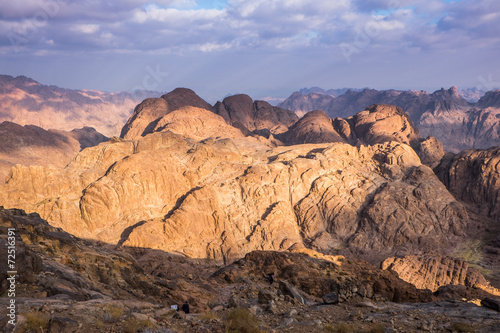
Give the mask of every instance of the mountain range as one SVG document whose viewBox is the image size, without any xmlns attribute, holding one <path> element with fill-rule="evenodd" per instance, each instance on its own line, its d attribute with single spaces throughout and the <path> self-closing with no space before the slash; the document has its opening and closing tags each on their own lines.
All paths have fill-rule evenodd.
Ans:
<svg viewBox="0 0 500 333">
<path fill-rule="evenodd" d="M 159 92 L 145 91 L 108 93 L 94 90 L 78 90 L 66 89 L 55 86 L 44 85 L 25 76 L 14 77 L 6 75 L 0 75 L 0 122 L 8 121 L 23 125 L 35 125 L 42 128 L 70 131 L 77 128 L 92 127 L 101 133 L 109 137 L 118 136 L 123 125 L 130 116 L 135 106 L 145 98 L 152 96 L 158 96 Z"/>
<path fill-rule="evenodd" d="M 340 95 L 334 96 L 318 89 L 314 89 L 306 94 L 297 91 L 278 106 L 291 110 L 301 115 L 314 110 L 323 110 L 331 118 L 352 116 L 372 104 L 388 104 L 400 107 L 407 113 L 423 137 L 434 136 L 442 142 L 446 151 L 457 152 L 470 148 L 488 148 L 493 146 L 500 145 L 500 139 L 498 126 L 500 91 L 489 91 L 475 103 L 468 102 L 459 93 L 455 86 L 447 90 L 442 89 L 430 94 L 424 91 L 409 91 L 364 89 L 360 91 L 349 90 Z"/>
<path fill-rule="evenodd" d="M 18 263 L 24 270 L 19 285 L 21 324 L 25 328 L 35 320 L 29 313 L 37 312 L 37 324 L 51 331 L 143 331 L 147 329 L 214 332 L 232 330 L 234 311 L 250 313 L 258 329 L 312 332 L 340 329 L 339 323 L 353 324 L 351 331 L 373 331 L 378 323 L 381 330 L 416 331 L 420 330 L 457 331 L 457 318 L 467 321 L 467 329 L 488 332 L 496 328 L 500 317 L 500 235 L 499 214 L 500 197 L 499 148 L 471 149 L 456 153 L 446 152 L 438 137 L 422 136 L 412 117 L 424 118 L 423 101 L 449 111 L 471 106 L 453 88 L 429 94 L 367 91 L 347 92 L 332 100 L 351 99 L 353 115 L 331 117 L 326 110 L 309 112 L 299 118 L 295 112 L 238 94 L 211 105 L 190 89 L 178 88 L 159 97 L 146 98 L 136 106 L 116 137 L 108 138 L 87 126 L 79 130 L 49 130 L 36 126 L 3 122 L 0 127 L 3 143 L 0 161 L 9 168 L 0 184 L 0 227 L 4 236 L 11 227 L 17 232 Z M 480 112 L 498 108 L 497 92 L 489 92 L 475 104 Z M 392 96 L 396 100 L 409 102 L 408 110 L 394 105 L 377 103 L 359 107 L 377 96 Z M 169 307 L 186 301 L 204 316 L 182 315 Z M 1 292 L 8 291 L 7 269 L 2 261 Z M 0 298 L 4 312 L 7 298 Z M 1 246 L 3 256 L 8 246 Z M 7 244 L 7 235 L 0 242 Z"/>
</svg>

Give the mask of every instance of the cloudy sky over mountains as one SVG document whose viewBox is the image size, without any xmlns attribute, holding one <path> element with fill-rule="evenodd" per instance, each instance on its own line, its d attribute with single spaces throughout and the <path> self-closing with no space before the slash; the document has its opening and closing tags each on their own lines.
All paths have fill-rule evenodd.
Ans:
<svg viewBox="0 0 500 333">
<path fill-rule="evenodd" d="M 485 89 L 500 88 L 500 70 L 498 63 L 500 52 L 500 2 L 496 0 L 268 0 L 175 0 L 153 1 L 130 0 L 118 1 L 80 0 L 0 0 L 0 74 L 27 75 L 45 84 L 112 91 L 138 89 L 168 91 L 178 86 L 190 87 L 209 100 L 220 98 L 229 93 L 243 92 L 259 98 L 269 95 L 285 97 L 294 90 L 306 86 L 318 85 L 326 88 L 359 87 L 414 89 L 430 90 L 455 85 Z"/>
</svg>

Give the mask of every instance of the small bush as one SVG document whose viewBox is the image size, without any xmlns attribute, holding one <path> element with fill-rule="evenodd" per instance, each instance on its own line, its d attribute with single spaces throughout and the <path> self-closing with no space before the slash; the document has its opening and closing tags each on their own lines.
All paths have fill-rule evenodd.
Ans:
<svg viewBox="0 0 500 333">
<path fill-rule="evenodd" d="M 227 317 L 226 326 L 226 333 L 261 333 L 260 327 L 260 323 L 257 317 L 251 313 L 248 309 L 244 308 L 236 308 L 229 313 Z"/>
<path fill-rule="evenodd" d="M 38 311 L 33 311 L 35 312 L 29 312 L 22 315 L 26 318 L 26 322 L 24 327 L 25 331 L 37 331 L 41 328 L 45 331 L 48 327 L 50 317 L 48 314 Z"/>
<path fill-rule="evenodd" d="M 385 331 L 385 327 L 381 324 L 374 324 L 376 325 L 372 325 L 367 331 L 367 333 L 384 333 Z"/>
<path fill-rule="evenodd" d="M 124 309 L 120 306 L 111 304 L 104 307 L 103 312 L 101 316 L 103 322 L 107 323 L 111 323 L 116 322 L 121 318 L 124 313 Z"/>
<path fill-rule="evenodd" d="M 357 328 L 354 325 L 350 324 L 341 323 L 332 327 L 331 328 L 330 332 L 341 333 L 353 333 L 358 332 Z"/>
<path fill-rule="evenodd" d="M 453 331 L 451 332 L 466 333 L 474 333 L 475 331 L 471 324 L 460 322 L 456 322 L 451 324 L 450 329 Z"/>
<path fill-rule="evenodd" d="M 154 324 L 151 321 L 147 320 L 139 320 L 135 318 L 131 317 L 124 322 L 124 332 L 127 333 L 135 333 L 145 331 L 154 328 Z"/>
<path fill-rule="evenodd" d="M 211 320 L 220 318 L 216 315 L 218 314 L 212 311 L 208 311 L 201 314 L 200 318 L 203 320 Z"/>
</svg>

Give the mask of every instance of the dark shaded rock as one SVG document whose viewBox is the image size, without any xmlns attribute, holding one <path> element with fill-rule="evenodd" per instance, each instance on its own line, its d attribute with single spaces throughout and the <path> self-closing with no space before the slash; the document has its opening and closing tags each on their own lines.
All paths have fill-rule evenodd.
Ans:
<svg viewBox="0 0 500 333">
<path fill-rule="evenodd" d="M 339 297 L 337 293 L 329 293 L 324 295 L 323 295 L 322 299 L 324 303 L 329 304 L 338 304 L 339 302 Z"/>
<path fill-rule="evenodd" d="M 290 111 L 278 107 L 274 107 L 265 101 L 254 101 L 247 95 L 239 94 L 227 97 L 221 102 L 217 102 L 214 107 L 214 112 L 222 116 L 228 124 L 232 125 L 238 128 L 244 128 L 250 131 L 258 131 L 266 129 L 271 133 L 276 134 L 284 132 L 293 124 L 298 120 L 297 115 Z M 260 135 L 265 134 L 262 132 L 256 132 Z"/>
<path fill-rule="evenodd" d="M 488 297 L 481 300 L 481 305 L 488 308 L 492 309 L 498 312 L 500 312 L 500 299 L 498 298 L 492 297 Z"/>
<path fill-rule="evenodd" d="M 49 333 L 70 333 L 75 332 L 79 329 L 79 324 L 75 321 L 69 318 L 53 317 L 49 322 Z"/>
</svg>

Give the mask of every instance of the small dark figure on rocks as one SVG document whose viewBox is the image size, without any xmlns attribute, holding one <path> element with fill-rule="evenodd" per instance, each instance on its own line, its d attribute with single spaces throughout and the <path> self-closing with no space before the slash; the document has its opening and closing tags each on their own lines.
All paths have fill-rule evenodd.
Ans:
<svg viewBox="0 0 500 333">
<path fill-rule="evenodd" d="M 190 312 L 190 309 L 188 300 L 186 300 L 184 304 L 182 306 L 182 311 L 186 313 L 187 314 L 191 313 Z"/>
<path fill-rule="evenodd" d="M 267 278 L 269 281 L 271 285 L 274 281 L 274 273 L 271 273 L 267 275 Z"/>
</svg>

